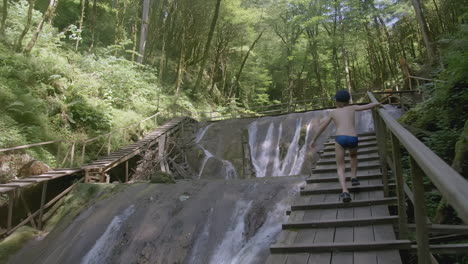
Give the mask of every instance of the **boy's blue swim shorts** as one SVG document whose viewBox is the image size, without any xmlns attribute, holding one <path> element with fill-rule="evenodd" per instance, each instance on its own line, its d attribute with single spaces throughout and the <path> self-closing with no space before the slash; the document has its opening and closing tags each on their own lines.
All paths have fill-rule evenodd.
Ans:
<svg viewBox="0 0 468 264">
<path fill-rule="evenodd" d="M 356 148 L 358 145 L 358 137 L 353 136 L 341 135 L 337 135 L 335 138 L 336 143 L 337 143 L 346 149 L 351 148 Z"/>
</svg>

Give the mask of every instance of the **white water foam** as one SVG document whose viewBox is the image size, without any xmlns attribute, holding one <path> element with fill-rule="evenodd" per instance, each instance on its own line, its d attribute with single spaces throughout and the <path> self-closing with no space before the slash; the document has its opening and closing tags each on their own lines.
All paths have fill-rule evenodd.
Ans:
<svg viewBox="0 0 468 264">
<path fill-rule="evenodd" d="M 114 217 L 109 225 L 105 231 L 101 236 L 95 243 L 91 249 L 84 257 L 81 262 L 83 264 L 104 264 L 109 263 L 110 256 L 113 249 L 112 244 L 119 239 L 120 234 L 120 230 L 123 224 L 135 211 L 134 205 L 132 205 L 126 209 L 125 209 L 123 213 L 119 215 Z"/>
<path fill-rule="evenodd" d="M 254 235 L 248 239 L 244 236 L 245 230 L 245 218 L 252 205 L 253 201 L 239 200 L 236 204 L 235 209 L 232 215 L 229 229 L 226 233 L 221 243 L 216 249 L 209 262 L 211 264 L 249 264 L 262 263 L 267 254 L 269 246 L 274 242 L 281 229 L 281 224 L 288 220 L 285 212 L 290 206 L 290 198 L 295 196 L 299 187 L 302 183 L 292 188 L 289 193 L 283 200 L 278 202 L 272 210 L 268 214 L 262 226 L 258 229 Z"/>
<path fill-rule="evenodd" d="M 202 175 L 207 163 L 209 159 L 214 158 L 219 159 L 209 151 L 200 143 L 203 138 L 208 130 L 213 124 L 209 124 L 211 125 L 206 126 L 199 130 L 199 131 L 195 139 L 195 144 L 203 150 L 205 155 L 202 161 L 202 164 L 199 171 L 198 178 L 200 179 Z M 226 160 L 220 159 L 223 164 L 224 169 L 225 173 L 225 179 L 233 179 L 238 178 L 238 175 L 236 170 L 232 163 Z"/>
</svg>

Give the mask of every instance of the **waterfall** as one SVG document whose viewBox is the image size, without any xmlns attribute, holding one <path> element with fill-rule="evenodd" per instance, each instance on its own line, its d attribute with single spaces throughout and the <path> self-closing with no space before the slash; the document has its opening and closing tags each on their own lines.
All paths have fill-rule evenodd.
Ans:
<svg viewBox="0 0 468 264">
<path fill-rule="evenodd" d="M 300 174 L 304 163 L 307 152 L 307 147 L 310 140 L 310 135 L 312 128 L 312 119 L 304 113 L 304 117 L 298 116 L 298 118 L 289 120 L 283 120 L 281 118 L 269 119 L 267 132 L 263 138 L 259 132 L 265 124 L 261 124 L 259 120 L 253 122 L 248 126 L 249 138 L 249 144 L 251 151 L 251 158 L 253 166 L 256 172 L 256 177 L 275 176 L 287 176 Z M 305 135 L 301 135 L 301 130 L 305 126 Z M 300 142 L 303 136 L 304 141 Z"/>
<path fill-rule="evenodd" d="M 302 183 L 294 187 L 285 198 L 276 203 L 274 207 L 269 211 L 262 225 L 258 228 L 253 236 L 249 238 L 245 238 L 246 228 L 245 223 L 248 212 L 252 210 L 253 201 L 240 200 L 236 202 L 235 208 L 231 216 L 231 220 L 229 224 L 228 230 L 225 234 L 221 243 L 217 246 L 208 263 L 213 264 L 247 264 L 264 263 L 265 259 L 268 255 L 270 245 L 275 242 L 277 236 L 281 230 L 281 223 L 284 223 L 287 219 L 285 212 L 290 206 L 292 196 L 293 198 Z"/>
<path fill-rule="evenodd" d="M 121 233 L 120 230 L 123 224 L 135 211 L 134 205 L 130 205 L 123 213 L 119 215 L 114 217 L 103 234 L 95 243 L 91 249 L 84 257 L 81 262 L 83 264 L 101 264 L 110 263 L 109 261 L 111 258 L 111 253 L 114 247 L 114 243 L 120 241 L 119 237 Z"/>
<path fill-rule="evenodd" d="M 202 161 L 198 177 L 200 179 L 202 175 L 206 165 L 209 159 L 214 158 L 215 158 L 221 161 L 223 165 L 223 170 L 225 173 L 225 179 L 233 179 L 238 178 L 238 175 L 236 170 L 232 163 L 226 160 L 225 160 L 218 158 L 208 150 L 200 143 L 203 139 L 205 135 L 208 130 L 213 124 L 204 127 L 200 129 L 196 136 L 195 141 L 196 145 L 201 148 L 204 152 L 204 157 Z"/>
<path fill-rule="evenodd" d="M 281 116 L 260 118 L 249 124 L 248 128 L 249 138 L 249 145 L 251 152 L 251 161 L 256 173 L 256 177 L 275 176 L 282 176 L 297 175 L 305 172 L 303 168 L 305 164 L 310 142 L 324 118 L 329 116 L 330 109 L 328 110 L 314 111 L 303 113 L 298 113 Z M 357 112 L 355 118 L 357 133 L 365 133 L 374 131 L 373 117 L 370 110 Z M 317 140 L 316 151 L 323 147 L 322 143 L 330 136 L 334 134 L 335 127 L 333 123 L 323 133 Z M 385 108 L 394 118 L 398 118 L 402 113 L 401 109 L 391 106 L 385 106 Z M 301 131 L 305 126 L 305 136 Z"/>
</svg>

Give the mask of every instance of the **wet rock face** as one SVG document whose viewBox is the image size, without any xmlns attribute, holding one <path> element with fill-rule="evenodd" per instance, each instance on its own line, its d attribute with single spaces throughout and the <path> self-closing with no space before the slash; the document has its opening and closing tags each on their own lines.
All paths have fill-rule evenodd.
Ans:
<svg viewBox="0 0 468 264">
<path fill-rule="evenodd" d="M 178 263 L 203 264 L 249 264 L 264 263 L 268 255 L 270 244 L 274 242 L 283 222 L 287 219 L 285 212 L 298 190 L 298 185 L 305 180 L 299 177 L 283 177 L 278 178 L 243 180 L 209 180 L 185 181 L 174 184 L 134 184 L 109 198 L 90 205 L 70 224 L 62 223 L 40 242 L 32 242 L 10 259 L 10 263 L 84 263 L 122 263 L 150 263 L 155 264 Z"/>
</svg>

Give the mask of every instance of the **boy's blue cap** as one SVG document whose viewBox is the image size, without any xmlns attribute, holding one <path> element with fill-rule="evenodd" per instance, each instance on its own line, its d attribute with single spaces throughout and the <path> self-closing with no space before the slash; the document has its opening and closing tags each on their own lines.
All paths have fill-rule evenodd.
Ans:
<svg viewBox="0 0 468 264">
<path fill-rule="evenodd" d="M 345 103 L 350 101 L 350 95 L 348 91 L 344 90 L 339 90 L 334 97 L 334 99 L 338 102 L 345 102 Z"/>
</svg>

